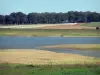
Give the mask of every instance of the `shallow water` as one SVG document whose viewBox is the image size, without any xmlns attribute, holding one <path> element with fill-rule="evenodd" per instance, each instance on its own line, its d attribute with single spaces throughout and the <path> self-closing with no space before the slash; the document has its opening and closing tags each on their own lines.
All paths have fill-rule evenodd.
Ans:
<svg viewBox="0 0 100 75">
<path fill-rule="evenodd" d="M 78 37 L 9 37 L 11 36 L 7 37 L 9 36 L 3 36 L 5 37 L 0 37 L 0 49 L 14 49 L 12 48 L 17 49 L 31 49 L 36 48 L 42 46 L 54 45 L 61 44 L 100 44 L 100 38 L 98 37 L 92 37 L 94 38 L 86 37 L 82 37 L 84 38 Z"/>
<path fill-rule="evenodd" d="M 67 53 L 78 54 L 86 56 L 96 57 L 100 57 L 100 51 L 96 50 L 76 50 L 64 48 L 41 48 L 42 51 L 42 49 L 45 50 L 59 53 Z"/>
<path fill-rule="evenodd" d="M 7 36 L 3 36 L 1 37 L 0 38 L 0 49 L 41 49 L 38 47 L 43 46 L 55 45 L 62 44 L 100 44 L 100 38 L 98 37 L 17 37 Z M 84 55 L 89 56 L 100 57 L 100 51 L 94 51 L 86 50 L 88 51 L 77 50 L 73 50 L 65 49 L 57 48 L 55 49 L 51 48 L 53 49 L 48 49 L 46 50 L 62 53 L 70 53 Z"/>
</svg>

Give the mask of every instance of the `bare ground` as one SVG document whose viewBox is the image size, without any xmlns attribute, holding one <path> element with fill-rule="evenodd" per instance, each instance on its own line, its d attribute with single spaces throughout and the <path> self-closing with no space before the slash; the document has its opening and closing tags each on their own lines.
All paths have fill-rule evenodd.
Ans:
<svg viewBox="0 0 100 75">
<path fill-rule="evenodd" d="M 77 25 L 62 25 L 50 26 L 40 27 L 40 29 L 95 29 L 95 27 L 82 26 L 79 24 L 75 24 Z"/>
</svg>

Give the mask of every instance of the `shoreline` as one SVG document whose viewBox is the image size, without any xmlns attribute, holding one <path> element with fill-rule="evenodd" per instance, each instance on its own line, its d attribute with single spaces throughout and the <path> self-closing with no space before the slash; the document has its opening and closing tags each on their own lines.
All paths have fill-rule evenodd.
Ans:
<svg viewBox="0 0 100 75">
<path fill-rule="evenodd" d="M 100 36 L 47 36 L 48 37 L 100 37 Z M 45 36 L 45 37 L 46 37 L 46 36 Z"/>
<path fill-rule="evenodd" d="M 41 36 L 29 35 L 23 35 L 25 36 L 21 35 L 23 36 L 17 35 L 0 35 L 0 37 L 4 36 L 8 36 L 17 37 L 67 37 L 65 38 L 70 37 L 68 38 L 72 37 L 76 37 L 74 38 L 80 37 L 84 37 L 82 38 L 87 37 L 88 39 L 88 37 L 92 38 L 91 37 L 95 38 L 98 37 L 99 39 L 100 36 Z"/>
</svg>

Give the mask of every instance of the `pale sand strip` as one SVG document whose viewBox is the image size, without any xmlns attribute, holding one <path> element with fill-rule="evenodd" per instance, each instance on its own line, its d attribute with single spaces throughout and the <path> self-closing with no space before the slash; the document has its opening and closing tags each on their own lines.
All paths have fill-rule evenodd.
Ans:
<svg viewBox="0 0 100 75">
<path fill-rule="evenodd" d="M 70 26 L 78 24 L 76 23 L 67 23 L 65 24 L 39 24 L 27 25 L 9 25 L 7 26 L 3 25 L 5 26 L 1 25 L 0 28 L 14 28 L 23 29 L 26 28 L 24 29 L 29 28 L 38 28 L 43 27 L 54 26 L 58 26 L 62 25 L 66 26 L 67 25 L 72 25 Z"/>
<path fill-rule="evenodd" d="M 0 50 L 0 63 L 13 63 L 28 64 L 52 64 L 50 63 L 55 64 L 66 64 L 64 63 L 69 64 L 81 63 L 81 64 L 85 62 L 85 61 L 90 62 L 94 62 L 95 60 L 95 58 L 94 57 L 80 56 L 82 55 L 72 54 L 68 54 L 58 53 L 47 51 L 42 50 L 38 50 L 32 49 L 34 50 L 28 49 L 17 49 L 19 50 L 15 49 L 9 49 L 5 50 Z"/>
</svg>

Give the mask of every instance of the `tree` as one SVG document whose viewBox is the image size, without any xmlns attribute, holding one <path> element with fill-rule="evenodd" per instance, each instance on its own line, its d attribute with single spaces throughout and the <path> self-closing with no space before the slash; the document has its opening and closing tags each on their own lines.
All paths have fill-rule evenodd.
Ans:
<svg viewBox="0 0 100 75">
<path fill-rule="evenodd" d="M 0 24 L 5 24 L 5 16 L 1 15 L 0 16 Z"/>
<path fill-rule="evenodd" d="M 37 18 L 38 20 L 38 14 L 36 13 L 30 13 L 27 15 L 28 21 L 28 23 L 31 24 L 37 24 L 38 22 Z"/>
<path fill-rule="evenodd" d="M 68 14 L 68 21 L 71 22 L 75 22 L 75 16 L 73 11 L 69 11 Z"/>
<path fill-rule="evenodd" d="M 53 12 L 51 13 L 47 12 L 43 13 L 39 13 L 33 12 L 35 13 L 30 13 L 27 15 L 21 12 L 14 12 L 9 15 L 0 15 L 0 24 L 18 24 L 16 25 L 23 24 L 49 24 L 62 23 L 71 22 L 69 23 L 78 22 L 100 22 L 100 13 L 87 11 L 88 12 L 84 12 L 80 11 L 81 12 L 75 11 L 68 11 L 70 12 L 62 13 L 63 12 L 57 13 Z"/>
<path fill-rule="evenodd" d="M 13 16 L 7 15 L 5 17 L 5 24 L 13 24 L 13 19 L 15 18 L 11 17 Z"/>
</svg>

